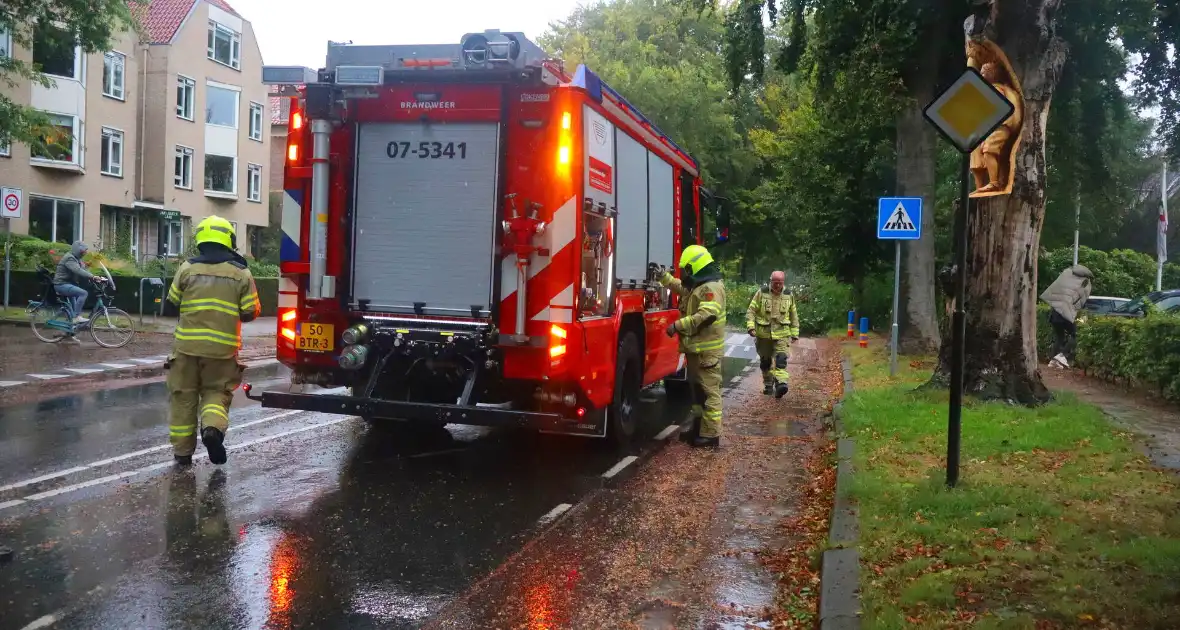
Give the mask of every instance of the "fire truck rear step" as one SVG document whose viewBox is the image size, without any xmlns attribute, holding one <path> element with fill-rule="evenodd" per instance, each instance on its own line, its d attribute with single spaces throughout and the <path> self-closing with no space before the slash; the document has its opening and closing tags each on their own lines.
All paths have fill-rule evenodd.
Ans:
<svg viewBox="0 0 1180 630">
<path fill-rule="evenodd" d="M 321 395 L 278 392 L 262 392 L 261 397 L 262 406 L 353 416 L 389 418 L 408 421 L 426 421 L 497 427 L 511 427 L 550 430 L 565 430 L 570 421 L 555 413 L 529 412 L 504 409 L 497 406 L 469 406 L 396 401 L 340 395 Z"/>
</svg>

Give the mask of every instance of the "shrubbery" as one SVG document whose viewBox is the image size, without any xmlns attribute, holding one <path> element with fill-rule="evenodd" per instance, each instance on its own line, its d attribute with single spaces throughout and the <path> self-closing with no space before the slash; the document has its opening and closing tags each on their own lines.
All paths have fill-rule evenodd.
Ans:
<svg viewBox="0 0 1180 630">
<path fill-rule="evenodd" d="M 1083 321 L 1079 323 L 1075 364 L 1088 373 L 1099 377 L 1152 388 L 1169 400 L 1180 401 L 1180 317 L 1155 311 L 1142 318 L 1083 316 Z M 1048 321 L 1049 307 L 1041 303 L 1038 308 L 1038 354 L 1044 360 L 1050 356 L 1053 339 L 1052 328 Z"/>
<path fill-rule="evenodd" d="M 1155 259 L 1147 254 L 1130 250 L 1115 250 L 1108 252 L 1079 247 L 1079 263 L 1090 269 L 1095 274 L 1093 294 L 1097 295 L 1128 298 L 1133 299 L 1154 290 L 1157 266 Z M 1072 265 L 1072 248 L 1064 248 L 1048 252 L 1040 258 L 1038 265 L 1038 294 L 1044 291 L 1064 269 Z M 1180 288 L 1180 265 L 1169 263 L 1165 265 L 1164 289 Z"/>
<path fill-rule="evenodd" d="M 851 287 L 827 276 L 813 275 L 799 283 L 790 282 L 790 287 L 797 302 L 801 334 L 808 335 L 823 335 L 834 329 L 843 329 L 847 322 L 847 312 L 854 307 Z M 888 326 L 892 295 L 892 278 L 870 278 L 865 284 L 864 305 L 858 309 L 858 315 L 868 316 L 876 329 Z M 747 307 L 759 285 L 727 281 L 726 286 L 727 320 L 730 325 L 738 327 L 744 326 Z"/>
<path fill-rule="evenodd" d="M 47 242 L 36 238 L 14 234 L 6 237 L 11 239 L 12 247 L 10 254 L 13 271 L 34 271 L 38 265 L 54 270 L 62 255 L 70 250 L 70 244 L 54 242 Z M 140 266 L 134 262 L 102 251 L 91 250 L 84 258 L 85 262 L 92 264 L 100 262 L 107 266 L 113 275 L 140 277 L 173 277 L 183 258 L 196 254 L 195 250 L 182 257 L 166 259 L 148 259 Z M 279 276 L 279 269 L 277 265 L 265 263 L 252 258 L 246 258 L 251 272 L 256 278 L 274 278 Z M 0 269 L 2 269 L 2 258 L 0 258 Z M 4 239 L 0 239 L 1 247 Z"/>
</svg>

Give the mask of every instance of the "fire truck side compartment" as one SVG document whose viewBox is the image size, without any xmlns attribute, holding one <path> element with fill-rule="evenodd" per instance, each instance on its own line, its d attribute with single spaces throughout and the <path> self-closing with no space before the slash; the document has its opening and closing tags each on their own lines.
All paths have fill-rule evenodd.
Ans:
<svg viewBox="0 0 1180 630">
<path fill-rule="evenodd" d="M 374 311 L 471 318 L 473 305 L 479 307 L 481 317 L 490 315 L 494 257 L 497 173 L 499 157 L 499 125 L 492 123 L 449 122 L 444 124 L 425 122 L 408 123 L 364 123 L 359 126 L 355 192 L 356 197 L 353 243 L 353 300 L 368 300 L 368 308 Z"/>
<path fill-rule="evenodd" d="M 649 241 L 648 245 L 650 261 L 669 268 L 674 267 L 674 190 L 675 180 L 672 167 L 654 153 L 649 152 L 647 169 L 650 213 L 649 226 Z"/>
<path fill-rule="evenodd" d="M 619 212 L 617 222 L 617 254 L 616 277 L 625 284 L 634 281 L 643 282 L 647 275 L 649 228 L 648 200 L 647 150 L 621 129 L 616 129 L 616 151 L 618 171 L 618 198 Z"/>
</svg>

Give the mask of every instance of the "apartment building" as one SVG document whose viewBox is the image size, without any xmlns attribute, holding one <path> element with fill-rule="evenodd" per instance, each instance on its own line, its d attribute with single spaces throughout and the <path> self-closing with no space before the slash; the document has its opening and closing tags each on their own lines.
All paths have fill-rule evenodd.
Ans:
<svg viewBox="0 0 1180 630">
<path fill-rule="evenodd" d="M 270 152 L 269 190 L 274 191 L 281 191 L 283 187 L 283 171 L 286 161 L 286 152 L 290 113 L 290 96 L 281 96 L 274 92 L 269 96 L 270 114 L 270 133 L 271 137 Z"/>
<path fill-rule="evenodd" d="M 13 222 L 13 231 L 63 242 L 81 239 L 97 247 L 143 258 L 182 255 L 191 242 L 192 226 L 211 213 L 231 220 L 238 230 L 239 249 L 249 254 L 250 232 L 267 225 L 266 190 L 270 135 L 264 127 L 269 117 L 268 92 L 260 82 L 262 59 L 250 24 L 223 0 L 151 0 L 136 7 L 145 42 L 130 33 L 115 40 L 110 51 L 66 59 L 61 46 L 41 45 L 40 33 L 31 50 L 14 50 L 10 53 L 40 64 L 55 84 L 51 89 L 28 83 L 17 88 L 16 101 L 44 110 L 62 125 L 54 155 L 34 155 L 28 146 L 13 145 L 0 158 L 0 186 L 22 188 L 26 199 L 24 217 Z M 47 31 L 46 42 L 55 34 Z"/>
</svg>

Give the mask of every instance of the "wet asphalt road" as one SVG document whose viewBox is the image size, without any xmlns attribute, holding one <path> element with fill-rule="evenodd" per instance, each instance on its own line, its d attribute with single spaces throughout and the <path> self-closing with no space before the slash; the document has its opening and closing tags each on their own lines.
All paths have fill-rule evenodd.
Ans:
<svg viewBox="0 0 1180 630">
<path fill-rule="evenodd" d="M 602 483 L 602 475 L 626 454 L 595 441 L 452 425 L 412 444 L 395 442 L 387 433 L 356 418 L 262 408 L 241 397 L 231 412 L 230 463 L 218 468 L 201 459 L 189 472 L 174 470 L 166 440 L 166 394 L 161 382 L 65 397 L 0 410 L 0 544 L 16 550 L 11 562 L 0 562 L 0 628 L 52 627 L 57 628 L 415 628 L 479 579 L 487 575 L 538 532 L 538 520 L 561 504 L 574 504 Z M 653 435 L 686 417 L 683 404 L 668 404 L 657 390 L 646 404 L 642 436 L 628 452 L 635 455 L 654 447 Z M 278 369 L 254 381 L 259 390 L 283 386 L 286 376 Z M 727 383 L 748 362 L 726 359 Z"/>
</svg>

